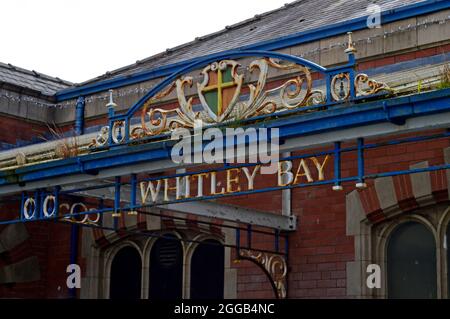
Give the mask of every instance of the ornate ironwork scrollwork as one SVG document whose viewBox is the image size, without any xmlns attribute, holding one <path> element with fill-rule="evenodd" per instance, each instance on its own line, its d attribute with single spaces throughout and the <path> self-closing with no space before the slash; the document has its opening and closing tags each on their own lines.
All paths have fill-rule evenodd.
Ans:
<svg viewBox="0 0 450 319">
<path fill-rule="evenodd" d="M 293 63 L 284 63 L 271 59 L 258 59 L 251 62 L 248 67 L 250 74 L 257 74 L 257 80 L 255 84 L 251 83 L 247 85 L 249 94 L 246 100 L 239 100 L 243 86 L 244 76 L 238 72 L 239 64 L 233 60 L 224 60 L 212 63 L 205 67 L 201 72 L 203 79 L 202 83 L 197 83 L 197 95 L 203 110 L 195 112 L 193 110 L 193 103 L 194 97 L 186 98 L 185 91 L 193 86 L 193 78 L 189 76 L 180 78 L 167 87 L 164 91 L 150 99 L 144 105 L 141 117 L 141 126 L 133 129 L 131 133 L 131 138 L 140 138 L 144 136 L 156 136 L 166 131 L 170 131 L 180 127 L 193 128 L 195 120 L 199 119 L 207 123 L 218 123 L 246 119 L 260 115 L 271 114 L 283 109 L 293 109 L 309 105 L 317 105 L 325 102 L 324 93 L 319 90 L 312 90 L 312 78 L 310 70 L 304 66 Z M 269 67 L 277 69 L 295 72 L 295 76 L 277 87 L 269 90 L 265 89 Z M 151 108 L 154 103 L 172 93 L 175 88 L 179 106 L 174 109 Z M 278 98 L 271 97 L 278 93 Z"/>
<path fill-rule="evenodd" d="M 108 106 L 111 121 L 109 131 L 104 128 L 90 146 L 101 146 L 108 143 L 121 144 L 125 139 L 138 140 L 147 136 L 157 136 L 181 128 L 193 128 L 196 119 L 212 125 L 249 119 L 257 116 L 273 114 L 285 110 L 297 110 L 302 113 L 304 107 L 307 112 L 321 110 L 321 105 L 350 101 L 359 96 L 368 96 L 382 91 L 393 92 L 387 85 L 371 79 L 365 74 L 359 74 L 354 77 L 355 65 L 353 42 L 349 34 L 349 47 L 346 51 L 349 56 L 349 61 L 347 65 L 329 70 L 301 58 L 270 52 L 261 52 L 262 58 L 258 58 L 247 64 L 248 80 L 242 66 L 236 61 L 230 59 L 226 56 L 213 62 L 205 60 L 204 66 L 200 71 L 201 80 L 185 74 L 174 75 L 163 84 L 156 86 L 162 90 L 155 95 L 149 95 L 148 100 L 143 103 L 139 102 L 123 117 L 114 114 L 115 103 L 113 103 L 111 94 Z M 285 71 L 287 78 L 277 87 L 267 88 L 268 73 L 272 70 Z M 320 73 L 330 85 L 326 93 L 314 87 L 312 72 Z M 135 113 L 138 107 L 142 107 L 140 126 L 129 127 L 130 119 Z M 177 106 L 172 109 L 156 106 L 170 99 L 177 99 Z M 230 55 L 240 57 L 241 52 Z M 242 57 L 251 56 L 242 53 Z M 193 71 L 194 67 L 185 73 Z M 124 133 L 124 129 L 131 130 Z"/>
<path fill-rule="evenodd" d="M 131 133 L 131 138 L 138 138 L 144 136 L 156 136 L 168 129 L 174 129 L 181 126 L 188 127 L 193 127 L 195 116 L 192 111 L 192 98 L 186 101 L 184 97 L 184 89 L 185 85 L 192 86 L 192 78 L 188 77 L 173 82 L 164 90 L 147 101 L 144 105 L 141 117 L 141 127 L 134 128 Z M 169 109 L 153 108 L 153 104 L 157 101 L 162 99 L 172 93 L 175 88 L 177 93 L 178 100 L 180 107 L 175 109 Z M 147 126 L 146 121 L 148 115 L 150 127 Z M 170 115 L 174 115 L 171 118 Z"/>
<path fill-rule="evenodd" d="M 379 93 L 380 92 L 385 91 L 388 93 L 392 93 L 393 91 L 386 83 L 375 81 L 377 80 L 370 79 L 368 75 L 361 73 L 356 75 L 354 81 L 355 93 L 357 97 L 363 96 L 367 96 Z M 349 100 L 351 96 L 351 92 L 350 88 L 351 82 L 349 73 L 341 73 L 336 75 L 332 78 L 331 85 L 331 93 L 333 100 L 338 102 L 343 101 Z"/>
<path fill-rule="evenodd" d="M 376 94 L 382 91 L 386 91 L 392 93 L 393 91 L 387 84 L 370 79 L 368 75 L 361 73 L 362 74 L 358 74 L 355 78 L 355 87 L 357 94 L 357 95 L 364 96 L 375 94 Z M 363 89 L 362 87 L 363 83 L 367 85 L 367 89 Z"/>
<path fill-rule="evenodd" d="M 93 147 L 97 147 L 106 145 L 108 141 L 109 131 L 109 127 L 107 126 L 103 126 L 98 134 L 95 139 L 93 139 L 91 143 L 87 146 L 90 148 Z"/>
<path fill-rule="evenodd" d="M 281 299 L 286 298 L 286 286 L 287 266 L 286 261 L 284 257 L 280 255 L 263 252 L 241 249 L 239 252 L 239 257 L 250 260 L 254 262 L 260 266 L 266 273 L 270 278 L 272 282 L 272 286 L 276 289 L 277 297 Z"/>
<path fill-rule="evenodd" d="M 287 109 L 292 109 L 307 105 L 307 103 L 312 94 L 312 77 L 310 72 L 308 68 L 304 66 L 293 63 L 286 64 L 282 64 L 277 62 L 273 59 L 268 59 L 269 65 L 277 69 L 289 71 L 296 71 L 299 75 L 294 78 L 287 81 L 281 86 L 270 91 L 280 91 L 280 98 L 282 106 Z M 304 82 L 306 87 L 304 95 L 302 95 L 302 89 Z M 289 103 L 288 99 L 292 101 L 298 98 L 298 101 L 293 104 Z M 317 90 L 315 94 L 319 94 L 322 92 Z"/>
</svg>

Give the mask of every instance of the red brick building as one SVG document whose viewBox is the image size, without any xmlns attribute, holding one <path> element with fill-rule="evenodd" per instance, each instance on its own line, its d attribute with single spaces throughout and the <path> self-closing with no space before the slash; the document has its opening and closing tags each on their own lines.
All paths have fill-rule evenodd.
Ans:
<svg viewBox="0 0 450 319">
<path fill-rule="evenodd" d="M 450 297 L 449 254 L 450 219 L 448 186 L 450 102 L 450 5 L 448 1 L 378 1 L 381 15 L 369 8 L 371 1 L 304 1 L 294 2 L 167 51 L 77 85 L 7 64 L 0 64 L 0 108 L 2 124 L 0 162 L 0 297 L 27 298 L 277 298 L 446 298 Z M 203 120 L 213 127 L 278 128 L 280 162 L 276 174 L 260 175 L 257 166 L 175 163 L 168 157 L 173 143 L 168 134 L 177 129 L 193 129 L 194 118 Z M 66 283 L 68 264 L 78 264 L 81 269 L 81 289 L 69 289 Z M 378 17 L 381 25 L 370 29 Z"/>
</svg>

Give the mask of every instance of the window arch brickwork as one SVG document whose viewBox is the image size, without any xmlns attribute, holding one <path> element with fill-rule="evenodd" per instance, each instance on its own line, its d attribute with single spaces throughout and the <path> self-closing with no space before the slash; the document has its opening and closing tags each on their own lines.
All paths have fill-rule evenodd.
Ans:
<svg viewBox="0 0 450 319">
<path fill-rule="evenodd" d="M 386 240 L 392 230 L 400 223 L 410 220 L 418 221 L 430 228 L 435 236 L 436 247 L 437 298 L 445 298 L 449 296 L 446 253 L 444 245 L 444 237 L 450 217 L 449 208 L 449 195 L 448 186 L 450 178 L 450 171 L 443 171 L 427 172 L 391 177 L 378 178 L 372 181 L 365 190 L 355 190 L 346 195 L 346 232 L 348 236 L 353 236 L 355 248 L 355 260 L 346 264 L 347 279 L 347 296 L 357 298 L 387 298 L 386 279 Z M 382 285 L 381 289 L 369 289 L 366 284 L 367 274 L 366 269 L 369 264 L 377 264 L 381 265 Z M 428 167 L 428 162 L 420 162 L 410 166 L 410 168 Z M 444 150 L 446 163 L 450 163 L 450 148 Z"/>
<path fill-rule="evenodd" d="M 92 228 L 83 228 L 81 251 L 82 266 L 86 269 L 82 277 L 82 287 L 80 293 L 81 298 L 109 298 L 110 264 L 111 256 L 124 245 L 134 245 L 139 251 L 143 259 L 142 278 L 142 291 L 141 298 L 147 299 L 149 287 L 149 262 L 151 249 L 157 238 L 153 237 L 139 236 L 123 237 L 120 232 L 104 231 Z M 235 232 L 228 228 L 211 227 L 207 225 L 198 224 L 194 221 L 188 225 L 184 223 L 163 223 L 159 217 L 146 215 L 128 216 L 122 213 L 120 226 L 131 229 L 138 227 L 154 232 L 175 234 L 180 237 L 197 240 L 213 239 L 225 244 L 231 244 L 235 242 Z M 231 249 L 226 247 L 224 253 L 224 298 L 237 298 L 237 269 L 231 267 Z M 190 261 L 195 245 L 182 241 L 183 249 L 183 298 L 189 298 Z M 113 221 L 105 220 L 106 224 Z"/>
</svg>

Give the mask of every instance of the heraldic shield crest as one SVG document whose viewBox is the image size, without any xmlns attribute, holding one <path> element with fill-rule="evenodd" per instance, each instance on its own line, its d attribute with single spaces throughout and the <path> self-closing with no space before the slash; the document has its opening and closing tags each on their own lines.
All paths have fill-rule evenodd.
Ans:
<svg viewBox="0 0 450 319">
<path fill-rule="evenodd" d="M 197 86 L 199 99 L 205 111 L 206 110 L 213 121 L 218 122 L 224 121 L 233 110 L 239 98 L 244 76 L 237 73 L 237 68 L 239 65 L 236 61 L 230 60 L 221 60 L 223 61 L 213 63 L 204 68 L 201 73 L 203 76 L 203 83 L 197 83 Z"/>
</svg>

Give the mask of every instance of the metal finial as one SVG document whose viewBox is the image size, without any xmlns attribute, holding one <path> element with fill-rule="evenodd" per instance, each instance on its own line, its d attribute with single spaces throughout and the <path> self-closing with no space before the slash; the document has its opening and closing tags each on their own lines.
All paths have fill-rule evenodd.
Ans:
<svg viewBox="0 0 450 319">
<path fill-rule="evenodd" d="M 355 53 L 357 52 L 356 47 L 355 49 L 352 37 L 352 32 L 347 32 L 348 38 L 348 47 L 344 52 L 348 54 Z"/>
<path fill-rule="evenodd" d="M 114 104 L 113 97 L 113 91 L 111 88 L 109 91 L 109 102 L 106 106 L 109 108 L 114 108 L 118 105 L 115 103 Z"/>
</svg>

